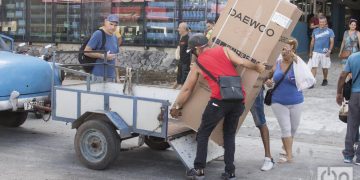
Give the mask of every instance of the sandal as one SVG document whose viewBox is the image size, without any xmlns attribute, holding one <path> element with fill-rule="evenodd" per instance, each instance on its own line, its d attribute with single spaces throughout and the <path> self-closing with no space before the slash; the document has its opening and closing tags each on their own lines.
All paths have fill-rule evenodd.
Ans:
<svg viewBox="0 0 360 180">
<path fill-rule="evenodd" d="M 283 146 L 282 147 L 282 152 L 279 153 L 280 156 L 286 156 L 287 155 L 285 150 Z M 294 158 L 295 157 L 292 153 L 292 157 Z"/>
<path fill-rule="evenodd" d="M 278 161 L 277 163 L 282 164 L 287 163 L 291 163 L 292 161 L 293 160 L 286 158 L 288 157 L 282 156 L 281 156 Z"/>
</svg>

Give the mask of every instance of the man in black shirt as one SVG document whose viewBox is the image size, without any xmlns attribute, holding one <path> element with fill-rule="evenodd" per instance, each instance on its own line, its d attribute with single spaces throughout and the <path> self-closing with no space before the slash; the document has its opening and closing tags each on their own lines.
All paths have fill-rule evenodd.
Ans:
<svg viewBox="0 0 360 180">
<path fill-rule="evenodd" d="M 188 47 L 189 32 L 190 30 L 187 24 L 188 23 L 183 22 L 181 24 L 180 22 L 178 29 L 180 36 L 180 40 L 178 45 L 180 46 L 180 59 L 178 63 L 177 80 L 176 84 L 172 87 L 175 89 L 182 86 L 185 81 L 188 74 L 190 70 L 191 58 L 191 54 L 186 52 L 186 51 Z"/>
</svg>

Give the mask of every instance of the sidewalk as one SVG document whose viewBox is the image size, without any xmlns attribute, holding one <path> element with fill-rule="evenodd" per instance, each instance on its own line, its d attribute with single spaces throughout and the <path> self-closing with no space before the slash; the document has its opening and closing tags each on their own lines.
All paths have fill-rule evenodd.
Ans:
<svg viewBox="0 0 360 180">
<path fill-rule="evenodd" d="M 354 180 L 360 180 L 360 166 L 342 163 L 342 157 L 341 153 L 342 147 L 330 145 L 322 145 L 310 143 L 296 142 L 294 144 L 294 160 L 292 163 L 280 164 L 275 165 L 274 169 L 266 172 L 260 171 L 260 168 L 263 162 L 263 148 L 260 138 L 250 137 L 237 137 L 237 150 L 235 156 L 236 174 L 238 179 L 259 180 L 317 180 L 317 167 L 353 167 Z M 206 173 L 209 178 L 206 179 L 218 179 L 219 173 L 223 171 L 224 166 L 222 161 L 214 161 L 209 164 Z M 271 149 L 275 162 L 278 159 L 282 144 L 280 139 L 271 138 Z"/>
<path fill-rule="evenodd" d="M 344 146 L 344 142 L 346 130 L 346 124 L 342 122 L 338 119 L 338 115 L 339 107 L 336 103 L 335 99 L 336 95 L 337 81 L 342 69 L 340 62 L 337 58 L 333 57 L 331 69 L 329 71 L 329 86 L 321 86 L 322 78 L 322 70 L 318 68 L 317 77 L 317 84 L 314 89 L 304 90 L 305 101 L 303 107 L 302 117 L 298 131 L 295 137 L 294 148 L 295 162 L 291 164 L 284 164 L 276 165 L 275 169 L 269 172 L 264 172 L 258 171 L 262 164 L 264 153 L 259 131 L 254 125 L 251 113 L 249 113 L 239 132 L 237 140 L 237 174 L 242 179 L 268 179 L 297 179 L 316 179 L 317 167 L 322 166 L 333 166 L 340 167 L 345 166 L 354 167 L 354 179 L 360 179 L 360 166 L 344 164 L 341 152 Z M 270 106 L 265 106 L 265 112 L 266 116 L 271 138 L 271 152 L 276 162 L 278 159 L 282 144 L 280 139 L 281 135 L 280 129 L 277 121 L 273 114 Z"/>
</svg>

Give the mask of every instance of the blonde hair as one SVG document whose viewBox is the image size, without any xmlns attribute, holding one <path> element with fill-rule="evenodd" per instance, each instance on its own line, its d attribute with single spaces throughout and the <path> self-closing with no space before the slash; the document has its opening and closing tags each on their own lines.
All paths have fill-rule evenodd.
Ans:
<svg viewBox="0 0 360 180">
<path fill-rule="evenodd" d="M 294 38 L 289 38 L 288 40 L 287 38 L 286 44 L 289 44 L 292 48 L 294 51 L 295 52 L 296 52 L 298 45 L 298 41 Z"/>
</svg>

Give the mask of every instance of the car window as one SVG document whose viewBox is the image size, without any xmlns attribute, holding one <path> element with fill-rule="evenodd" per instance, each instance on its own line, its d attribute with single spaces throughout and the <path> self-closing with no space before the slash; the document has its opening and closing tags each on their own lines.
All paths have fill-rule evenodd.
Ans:
<svg viewBox="0 0 360 180">
<path fill-rule="evenodd" d="M 11 47 L 11 41 L 6 42 L 0 35 L 0 50 L 6 51 L 10 51 L 11 50 L 10 45 Z"/>
</svg>

